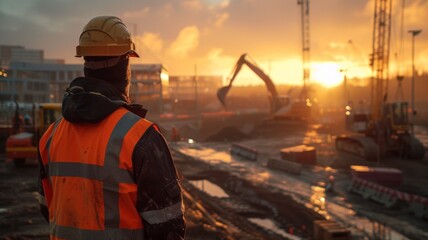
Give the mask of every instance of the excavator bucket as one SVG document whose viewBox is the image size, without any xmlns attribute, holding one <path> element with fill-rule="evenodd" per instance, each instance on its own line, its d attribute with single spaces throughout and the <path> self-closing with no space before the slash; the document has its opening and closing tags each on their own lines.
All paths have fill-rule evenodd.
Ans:
<svg viewBox="0 0 428 240">
<path fill-rule="evenodd" d="M 223 87 L 221 87 L 221 88 L 217 90 L 217 96 L 219 100 L 223 106 L 224 107 L 226 108 L 226 104 L 225 99 L 227 94 L 231 87 L 231 85 Z"/>
</svg>

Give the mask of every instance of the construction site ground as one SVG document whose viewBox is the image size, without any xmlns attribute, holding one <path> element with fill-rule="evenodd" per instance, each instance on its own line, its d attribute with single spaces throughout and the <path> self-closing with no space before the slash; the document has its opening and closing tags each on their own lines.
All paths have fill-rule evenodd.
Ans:
<svg viewBox="0 0 428 240">
<path fill-rule="evenodd" d="M 231 142 L 177 143 L 171 147 L 181 153 L 183 158 L 189 159 L 184 163 L 178 162 L 183 174 L 191 179 L 202 179 L 210 181 L 221 187 L 225 191 L 233 197 L 221 197 L 217 204 L 223 207 L 223 202 L 238 195 L 241 200 L 259 210 L 265 206 L 270 210 L 258 217 L 275 223 L 276 232 L 280 234 L 284 239 L 293 239 L 284 233 L 292 233 L 303 239 L 310 239 L 313 234 L 313 221 L 319 219 L 332 219 L 351 230 L 354 239 L 398 239 L 428 239 L 428 221 L 416 218 L 405 208 L 389 209 L 377 203 L 365 200 L 360 196 L 350 193 L 348 189 L 352 181 L 349 166 L 353 164 L 362 164 L 372 166 L 385 166 L 398 168 L 404 172 L 404 184 L 399 190 L 427 197 L 428 175 L 424 172 L 428 166 L 427 158 L 421 161 L 412 161 L 393 157 L 379 163 L 368 163 L 358 158 L 337 153 L 334 148 L 334 130 L 322 129 L 317 125 L 310 127 L 304 131 L 289 129 L 290 134 L 285 137 L 278 137 L 244 139 L 236 142 L 260 151 L 256 162 L 230 155 Z M 267 168 L 266 163 L 267 159 L 280 157 L 279 153 L 281 148 L 293 146 L 301 144 L 306 144 L 317 147 L 317 166 L 305 166 L 299 176 Z M 335 186 L 333 192 L 327 192 L 322 188 L 331 174 L 335 177 Z M 426 130 L 418 127 L 419 138 L 425 139 Z M 280 199 L 276 204 L 274 199 Z M 265 224 L 264 229 L 270 229 Z"/>
<path fill-rule="evenodd" d="M 348 188 L 351 182 L 349 164 L 364 164 L 360 160 L 351 156 L 337 154 L 334 148 L 334 137 L 337 133 L 335 129 L 317 125 L 313 125 L 303 129 L 294 127 L 286 129 L 286 134 L 276 134 L 268 133 L 269 137 L 263 137 L 262 132 L 257 135 L 261 137 L 237 138 L 233 141 L 260 151 L 257 162 L 230 155 L 231 141 L 220 141 L 219 138 L 232 134 L 236 136 L 236 131 L 218 132 L 217 141 L 202 142 L 182 141 L 170 144 L 182 182 L 186 210 L 187 230 L 186 239 L 313 239 L 313 220 L 330 218 L 350 230 L 354 239 L 374 239 L 376 234 L 383 233 L 384 239 L 400 240 L 405 239 L 428 239 L 428 221 L 416 218 L 404 208 L 388 209 L 377 203 L 365 200 L 361 196 L 349 193 Z M 36 196 L 38 167 L 35 160 L 28 161 L 25 167 L 16 168 L 13 163 L 0 156 L 0 239 L 48 239 L 48 225 L 39 212 Z M 304 167 L 300 175 L 295 175 L 272 169 L 266 168 L 266 162 L 270 157 L 279 158 L 280 149 L 302 144 L 315 146 L 317 153 L 317 165 Z M 380 165 L 398 168 L 404 172 L 404 183 L 400 190 L 428 197 L 428 176 L 426 172 L 428 161 L 426 156 L 425 159 L 417 162 L 401 159 L 390 159 Z M 333 191 L 328 192 L 323 188 L 329 175 L 335 176 L 335 185 Z M 424 143 L 428 143 L 428 134 L 426 128 L 417 128 L 418 136 Z"/>
</svg>

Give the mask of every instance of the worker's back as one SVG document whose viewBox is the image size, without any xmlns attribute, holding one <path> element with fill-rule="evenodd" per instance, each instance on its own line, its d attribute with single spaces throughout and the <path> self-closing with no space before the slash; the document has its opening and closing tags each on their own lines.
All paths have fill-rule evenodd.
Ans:
<svg viewBox="0 0 428 240">
<path fill-rule="evenodd" d="M 74 236 L 81 234 L 82 239 L 88 237 L 83 231 L 71 232 L 70 228 L 89 230 L 100 235 L 107 234 L 115 234 L 116 231 L 120 231 L 120 236 L 124 236 L 124 232 L 129 236 L 142 235 L 142 221 L 136 209 L 136 202 L 137 186 L 133 179 L 132 153 L 137 142 L 151 123 L 121 107 L 98 124 L 75 124 L 62 120 L 48 130 L 41 141 L 41 156 L 44 164 L 48 170 L 52 186 L 52 196 L 47 199 L 47 203 L 50 215 L 51 227 L 55 236 L 67 238 L 67 234 L 73 233 Z M 126 233 L 123 228 L 130 229 Z M 134 131 L 129 131 L 132 127 Z"/>
</svg>

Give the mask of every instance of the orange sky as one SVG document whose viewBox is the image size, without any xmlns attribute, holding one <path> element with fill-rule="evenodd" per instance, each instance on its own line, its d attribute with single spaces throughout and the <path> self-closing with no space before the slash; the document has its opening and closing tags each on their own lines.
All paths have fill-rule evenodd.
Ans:
<svg viewBox="0 0 428 240">
<path fill-rule="evenodd" d="M 93 17 L 99 15 L 114 15 L 122 18 L 134 35 L 137 49 L 142 57 L 134 63 L 163 63 L 172 75 L 194 75 L 196 66 L 197 74 L 223 75 L 226 79 L 241 54 L 248 53 L 276 83 L 300 84 L 302 80 L 301 59 L 301 36 L 300 7 L 295 0 L 149 0 L 141 1 L 125 0 L 121 1 L 111 0 L 96 1 L 84 0 L 64 0 L 60 1 L 42 0 L 20 1 L 0 0 L 0 45 L 22 45 L 30 49 L 45 49 L 45 57 L 65 59 L 67 63 L 82 63 L 81 59 L 74 58 L 74 52 L 82 27 Z M 314 0 L 310 2 L 311 80 L 334 85 L 343 80 L 343 73 L 339 69 L 347 69 L 348 78 L 370 74 L 367 57 L 371 51 L 374 0 Z M 397 63 L 408 76 L 411 70 L 411 35 L 406 32 L 410 29 L 423 29 L 422 33 L 416 37 L 415 65 L 419 72 L 428 70 L 424 63 L 428 61 L 428 4 L 426 0 L 405 1 L 403 47 L 400 51 L 400 21 L 402 0 L 393 0 L 394 10 L 391 43 L 390 73 L 394 76 Z M 235 84 L 262 84 L 260 80 L 245 67 L 236 80 Z"/>
</svg>

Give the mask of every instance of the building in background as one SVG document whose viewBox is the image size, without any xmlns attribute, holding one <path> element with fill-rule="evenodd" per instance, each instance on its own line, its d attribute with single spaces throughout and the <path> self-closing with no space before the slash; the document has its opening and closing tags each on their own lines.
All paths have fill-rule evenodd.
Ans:
<svg viewBox="0 0 428 240">
<path fill-rule="evenodd" d="M 215 111 L 219 109 L 216 93 L 219 88 L 222 87 L 223 81 L 223 76 L 206 76 L 208 75 L 194 76 L 186 75 L 184 76 L 170 76 L 169 83 L 169 101 L 172 112 L 177 114 L 186 113 L 191 113 Z"/>
<path fill-rule="evenodd" d="M 83 75 L 82 66 L 78 64 L 55 64 L 35 63 L 13 62 L 8 66 L 7 73 L 7 77 L 0 79 L 0 101 L 15 101 L 23 103 L 44 102 L 60 102 L 65 90 L 70 82 L 75 78 Z"/>
<path fill-rule="evenodd" d="M 5 45 L 0 45 L 0 65 L 3 66 L 8 66 L 13 62 L 37 63 L 42 63 L 44 60 L 44 51 L 42 50 L 25 49 L 23 46 Z"/>
<path fill-rule="evenodd" d="M 61 102 L 65 90 L 73 79 L 83 75 L 83 64 L 65 64 L 63 59 L 44 59 L 44 54 L 43 50 L 29 50 L 19 46 L 8 46 L 0 45 L 0 103 L 17 101 L 22 106 L 38 102 Z M 131 84 L 130 97 L 133 102 L 141 104 L 152 113 L 162 113 L 164 105 L 163 100 L 168 98 L 168 73 L 162 64 L 134 64 L 131 68 Z"/>
<path fill-rule="evenodd" d="M 151 113 L 159 114 L 164 112 L 164 101 L 169 98 L 168 84 L 169 76 L 167 71 L 165 67 L 161 64 L 133 64 L 131 67 L 131 77 L 130 98 L 133 103 L 141 104 Z"/>
<path fill-rule="evenodd" d="M 23 105 L 39 102 L 61 102 L 65 90 L 72 80 L 83 75 L 83 64 L 65 64 L 63 59 L 44 59 L 44 50 L 29 50 L 19 46 L 8 46 L 0 45 L 0 60 L 1 64 L 0 75 L 0 103 L 17 101 Z M 218 110 L 218 101 L 216 97 L 216 92 L 222 85 L 222 76 L 196 76 L 169 76 L 167 69 L 161 64 L 133 64 L 131 68 L 131 80 L 130 97 L 132 102 L 141 104 L 152 114 L 160 114 L 165 112 L 174 113 L 183 113 L 192 114 L 198 112 L 214 111 Z"/>
</svg>

